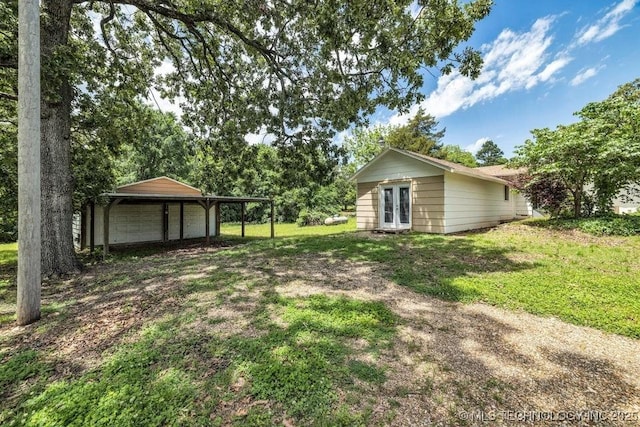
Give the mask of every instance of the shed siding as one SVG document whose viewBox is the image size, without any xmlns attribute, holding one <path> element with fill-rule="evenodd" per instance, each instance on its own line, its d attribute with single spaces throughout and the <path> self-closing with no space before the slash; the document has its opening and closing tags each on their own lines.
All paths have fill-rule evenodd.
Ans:
<svg viewBox="0 0 640 427">
<path fill-rule="evenodd" d="M 412 229 L 415 231 L 431 233 L 445 233 L 444 204 L 444 175 L 439 176 L 420 177 L 413 179 L 412 192 Z"/>
<path fill-rule="evenodd" d="M 466 230 L 494 226 L 505 220 L 513 219 L 515 215 L 515 208 L 514 197 L 510 197 L 508 201 L 504 201 L 504 185 L 497 183 L 476 179 L 462 175 L 446 172 L 444 186 L 444 212 L 446 219 L 445 233 L 449 233 Z"/>
<path fill-rule="evenodd" d="M 179 195 L 199 196 L 202 195 L 200 191 L 189 187 L 178 182 L 163 178 L 147 181 L 124 186 L 118 188 L 118 193 L 149 194 L 156 194 Z"/>
<path fill-rule="evenodd" d="M 180 237 L 180 203 L 171 203 L 168 205 L 169 209 L 168 237 L 169 240 L 178 240 Z M 185 212 L 186 210 L 186 205 L 185 206 Z"/>
<path fill-rule="evenodd" d="M 380 157 L 357 177 L 357 183 L 378 183 L 384 181 L 389 181 L 408 180 L 418 177 L 435 176 L 443 174 L 443 170 L 427 164 L 423 162 L 393 151 L 389 151 L 388 153 Z"/>
<path fill-rule="evenodd" d="M 131 205 L 119 204 L 111 208 L 110 212 L 109 229 L 109 243 L 112 244 L 132 243 L 150 241 L 161 241 L 163 232 L 162 228 L 163 218 L 162 204 L 148 205 Z M 103 245 L 103 208 L 97 206 L 95 210 L 95 245 Z"/>
<path fill-rule="evenodd" d="M 72 227 L 73 239 L 74 247 L 78 250 L 82 246 L 81 237 L 82 239 L 81 230 L 81 213 L 75 212 L 73 215 L 72 223 Z"/>
<path fill-rule="evenodd" d="M 202 206 L 195 204 L 185 204 L 184 211 L 184 239 L 193 238 L 204 237 L 206 236 L 205 223 L 205 210 Z M 212 206 L 209 212 L 210 216 L 210 236 L 215 236 L 215 210 Z M 179 223 L 179 211 L 175 221 Z"/>
<path fill-rule="evenodd" d="M 109 228 L 110 244 L 117 244 L 162 241 L 163 235 L 163 204 L 119 204 L 111 208 Z M 205 237 L 204 208 L 197 204 L 184 204 L 184 238 L 194 238 Z M 179 203 L 170 203 L 169 208 L 169 240 L 175 240 L 179 239 L 180 222 Z M 103 206 L 96 206 L 95 213 L 95 245 L 103 245 Z M 210 236 L 215 236 L 215 210 L 212 206 L 210 210 Z M 88 207 L 85 212 L 88 227 L 85 245 L 89 246 L 89 238 L 90 210 Z"/>
<path fill-rule="evenodd" d="M 357 187 L 356 217 L 357 219 L 357 229 L 364 230 L 371 230 L 378 227 L 378 182 L 368 182 L 362 183 L 358 182 Z"/>
</svg>

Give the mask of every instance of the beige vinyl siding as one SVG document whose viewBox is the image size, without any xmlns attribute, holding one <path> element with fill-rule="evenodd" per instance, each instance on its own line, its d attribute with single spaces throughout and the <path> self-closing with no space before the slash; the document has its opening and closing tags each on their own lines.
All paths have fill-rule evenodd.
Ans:
<svg viewBox="0 0 640 427">
<path fill-rule="evenodd" d="M 156 194 L 181 195 L 200 196 L 202 193 L 198 190 L 166 178 L 159 178 L 151 180 L 118 187 L 117 192 L 122 193 L 145 194 Z"/>
<path fill-rule="evenodd" d="M 178 240 L 180 237 L 180 203 L 171 203 L 168 205 L 169 209 L 168 236 L 168 240 Z M 199 206 L 198 207 L 204 211 L 204 209 Z M 186 204 L 185 207 L 186 210 Z"/>
<path fill-rule="evenodd" d="M 378 227 L 378 182 L 370 182 L 362 183 L 358 182 L 357 187 L 356 217 L 357 219 L 357 229 L 364 230 L 371 230 Z"/>
<path fill-rule="evenodd" d="M 434 233 L 444 233 L 444 175 L 439 176 L 419 177 L 411 180 L 393 181 L 387 180 L 375 182 L 358 183 L 357 214 L 357 229 L 366 230 L 371 230 L 379 227 L 379 219 L 378 215 L 379 207 L 379 186 L 387 184 L 395 184 L 410 183 L 412 195 L 412 204 L 411 208 L 412 216 L 412 229 L 416 231 Z"/>
<path fill-rule="evenodd" d="M 529 202 L 520 192 L 513 190 L 511 194 L 514 200 L 515 206 L 515 212 L 516 216 L 532 216 L 533 212 L 532 206 Z"/>
<path fill-rule="evenodd" d="M 444 208 L 446 220 L 445 233 L 449 233 L 466 230 L 494 226 L 505 220 L 513 219 L 515 215 L 514 197 L 510 197 L 508 201 L 504 201 L 504 185 L 453 173 L 445 172 L 444 195 L 445 199 Z"/>
<path fill-rule="evenodd" d="M 357 183 L 378 183 L 384 181 L 406 181 L 416 177 L 420 177 L 442 175 L 443 171 L 436 167 L 427 164 L 423 162 L 393 151 L 387 153 L 368 165 L 357 177 Z"/>
<path fill-rule="evenodd" d="M 445 233 L 444 208 L 444 175 L 439 176 L 421 177 L 413 179 L 412 192 L 412 228 L 414 231 L 431 233 Z"/>
<path fill-rule="evenodd" d="M 163 213 L 161 204 L 148 205 L 133 205 L 119 204 L 114 206 L 110 209 L 109 226 L 109 244 L 134 243 L 152 241 L 161 241 L 163 232 L 162 228 L 163 222 Z M 95 213 L 95 245 L 103 245 L 103 216 L 104 210 L 102 206 L 96 206 Z"/>
<path fill-rule="evenodd" d="M 163 204 L 119 204 L 111 207 L 109 227 L 110 244 L 118 244 L 163 241 Z M 184 238 L 194 238 L 205 237 L 204 208 L 198 204 L 185 203 L 184 210 Z M 180 220 L 180 209 L 178 203 L 171 203 L 169 207 L 169 240 L 179 240 Z M 95 245 L 103 245 L 103 216 L 104 208 L 96 205 L 95 212 Z M 215 236 L 215 210 L 212 206 L 210 210 L 210 236 Z M 87 218 L 87 234 L 85 243 L 88 247 L 90 241 L 90 210 L 88 206 L 86 212 Z"/>
</svg>

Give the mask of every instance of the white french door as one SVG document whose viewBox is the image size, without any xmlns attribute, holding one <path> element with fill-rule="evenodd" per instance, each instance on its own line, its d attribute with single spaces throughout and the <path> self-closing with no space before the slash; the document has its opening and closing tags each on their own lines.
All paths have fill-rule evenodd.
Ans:
<svg viewBox="0 0 640 427">
<path fill-rule="evenodd" d="M 411 227 L 411 200 L 410 183 L 401 183 L 403 184 L 385 185 L 380 186 L 380 228 L 391 229 L 407 229 Z"/>
</svg>

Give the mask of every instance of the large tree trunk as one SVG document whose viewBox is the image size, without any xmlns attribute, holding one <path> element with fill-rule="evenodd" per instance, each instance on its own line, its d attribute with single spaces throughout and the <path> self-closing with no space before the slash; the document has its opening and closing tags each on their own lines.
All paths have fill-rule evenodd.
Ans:
<svg viewBox="0 0 640 427">
<path fill-rule="evenodd" d="M 49 69 L 43 73 L 43 97 L 41 105 L 41 166 L 42 214 L 41 230 L 42 238 L 42 273 L 45 277 L 76 272 L 80 268 L 76 258 L 73 242 L 72 227 L 73 209 L 72 205 L 73 183 L 71 171 L 70 122 L 71 107 L 73 92 L 67 75 L 60 75 L 51 63 L 50 58 L 58 48 L 67 44 L 69 35 L 72 4 L 69 0 L 44 0 L 42 4 L 44 14 L 41 29 L 41 39 L 43 67 Z M 56 78 L 51 78 L 52 74 L 57 74 Z"/>
</svg>

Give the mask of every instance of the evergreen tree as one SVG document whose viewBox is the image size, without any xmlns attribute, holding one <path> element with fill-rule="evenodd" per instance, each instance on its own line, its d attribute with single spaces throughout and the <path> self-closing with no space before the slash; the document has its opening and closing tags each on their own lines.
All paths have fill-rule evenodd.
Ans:
<svg viewBox="0 0 640 427">
<path fill-rule="evenodd" d="M 409 120 L 407 124 L 390 130 L 385 140 L 389 146 L 406 150 L 434 157 L 437 157 L 442 147 L 441 139 L 444 137 L 446 129 L 437 130 L 438 123 L 432 115 L 427 114 L 420 107 L 415 116 Z"/>
<path fill-rule="evenodd" d="M 504 153 L 492 140 L 488 140 L 483 143 L 480 149 L 476 154 L 476 158 L 480 165 L 481 166 L 488 166 L 505 164 L 508 160 L 504 157 Z"/>
</svg>

